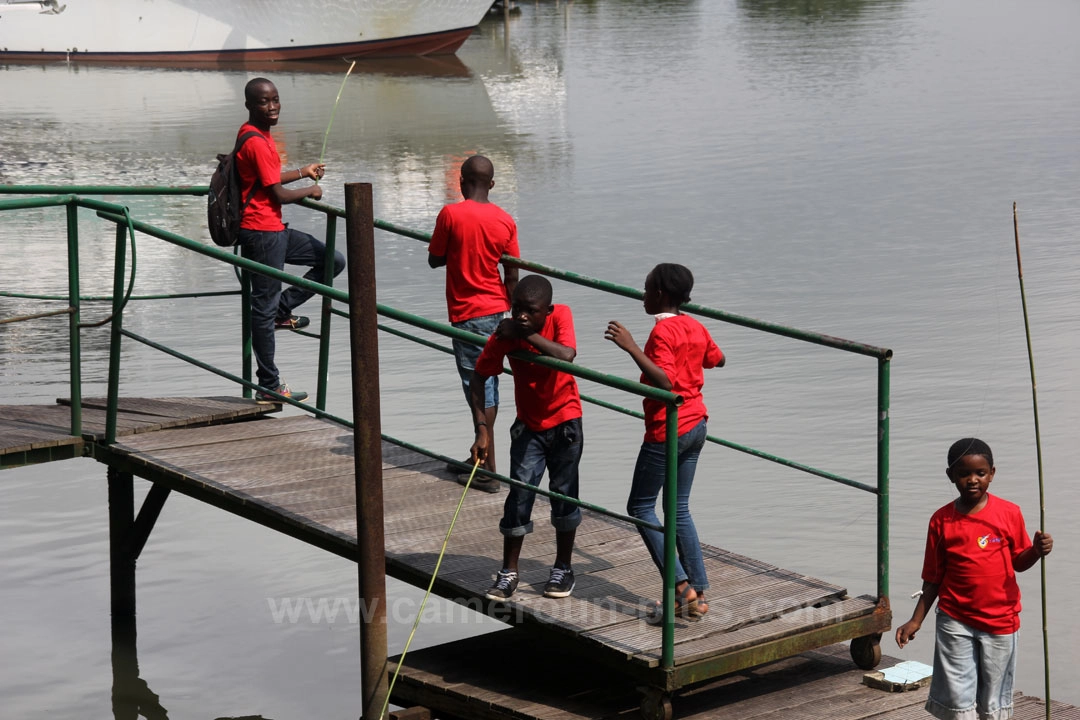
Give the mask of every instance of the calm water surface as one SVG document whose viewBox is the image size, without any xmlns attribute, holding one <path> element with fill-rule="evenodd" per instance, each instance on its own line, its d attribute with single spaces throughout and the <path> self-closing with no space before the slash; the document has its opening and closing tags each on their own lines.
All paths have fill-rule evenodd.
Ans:
<svg viewBox="0 0 1080 720">
<path fill-rule="evenodd" d="M 1030 530 L 1040 523 L 1030 384 L 1013 245 L 1011 203 L 1018 202 L 1043 436 L 1047 526 L 1058 542 L 1047 569 L 1053 697 L 1080 704 L 1080 632 L 1069 613 L 1080 589 L 1071 512 L 1080 505 L 1070 474 L 1080 463 L 1078 333 L 1080 138 L 1080 6 L 1068 0 L 1015 3 L 825 0 L 818 2 L 651 2 L 525 2 L 509 24 L 486 22 L 453 59 L 358 65 L 347 85 L 326 144 L 327 200 L 341 206 L 344 181 L 373 182 L 378 217 L 429 231 L 440 206 L 457 198 L 457 166 L 472 151 L 487 154 L 496 163 L 495 199 L 518 219 L 523 252 L 529 259 L 638 287 L 655 262 L 676 260 L 695 269 L 694 300 L 735 313 L 893 348 L 891 594 L 896 619 L 906 620 L 919 579 L 926 520 L 953 495 L 943 471 L 947 446 L 961 435 L 980 435 L 995 449 L 998 471 L 993 490 L 1023 506 Z M 139 565 L 138 682 L 125 683 L 119 718 L 137 701 L 181 719 L 232 716 L 355 718 L 360 707 L 358 629 L 346 616 L 278 623 L 273 611 L 285 599 L 355 597 L 354 565 L 177 495 L 168 502 Z M 285 103 L 276 139 L 289 166 L 317 159 L 345 65 L 224 72 L 21 65 L 0 68 L 0 183 L 206 184 L 214 154 L 229 148 L 244 113 L 241 88 L 256 73 L 273 78 Z M 0 717 L 113 718 L 104 467 L 88 459 L 4 472 L 0 509 Z M 875 362 L 714 322 L 709 323 L 730 364 L 706 377 L 711 433 L 873 483 Z M 845 584 L 853 595 L 874 592 L 874 501 L 868 495 L 713 446 L 703 457 L 693 502 L 700 533 L 707 542 Z M 384 431 L 453 456 L 471 442 L 452 364 L 399 339 L 381 338 Z M 219 365 L 235 364 L 239 329 L 234 299 L 136 303 L 124 325 Z M 0 362 L 6 402 L 48 402 L 67 393 L 64 322 L 0 325 Z M 65 287 L 61 215 L 54 210 L 0 215 L 0 288 L 61 293 Z M 639 422 L 587 406 L 583 497 L 618 510 L 623 505 L 641 431 Z M 556 299 L 574 307 L 581 364 L 634 378 L 633 364 L 601 336 L 608 319 L 620 319 L 643 341 L 650 326 L 639 304 L 556 283 Z M 442 320 L 442 272 L 428 270 L 424 244 L 381 233 L 378 238 L 379 301 Z M 165 243 L 141 238 L 136 293 L 233 288 L 232 272 Z M 227 383 L 129 345 L 124 393 L 199 395 L 235 392 Z M 1018 686 L 1025 693 L 1044 696 L 1038 571 L 1021 576 L 1025 602 Z M 128 198 L 137 215 L 190 237 L 205 235 L 203 200 Z M 500 628 L 439 601 L 426 615 L 414 648 Z M 111 284 L 111 230 L 85 222 L 81 239 L 84 292 L 108 294 Z M 314 351 L 310 340 L 280 337 L 279 364 L 290 384 L 314 390 Z M 420 593 L 392 580 L 391 653 L 402 649 Z M 83 334 L 88 394 L 104 394 L 107 331 Z M 337 323 L 331 411 L 350 413 L 344 323 Z M 931 662 L 932 632 L 922 636 L 896 657 Z M 31 301 L 0 299 L 0 316 L 41 310 Z M 321 233 L 316 217 L 289 207 L 286 220 Z M 584 391 L 627 403 L 601 387 Z M 98 305 L 83 312 L 87 320 L 105 316 Z"/>
</svg>

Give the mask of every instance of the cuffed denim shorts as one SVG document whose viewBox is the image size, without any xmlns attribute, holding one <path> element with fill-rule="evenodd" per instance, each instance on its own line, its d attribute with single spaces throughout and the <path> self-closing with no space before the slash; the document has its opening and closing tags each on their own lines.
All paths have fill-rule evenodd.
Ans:
<svg viewBox="0 0 1080 720">
<path fill-rule="evenodd" d="M 470 397 L 470 388 L 472 376 L 476 362 L 482 351 L 482 347 L 454 339 L 452 343 L 457 367 L 467 401 Z M 453 327 L 482 335 L 488 337 L 495 331 L 502 319 L 506 318 L 508 314 L 504 312 L 451 323 Z M 494 376 L 486 379 L 485 386 L 485 408 L 499 406 L 498 377 Z"/>
<path fill-rule="evenodd" d="M 574 418 L 544 431 L 532 431 L 518 418 L 511 427 L 510 478 L 538 487 L 546 469 L 549 475 L 549 490 L 575 499 L 579 498 L 579 467 L 583 444 L 581 418 Z M 519 537 L 533 532 L 531 515 L 536 493 L 512 485 L 504 504 L 504 513 L 499 525 L 500 532 L 506 537 Z M 574 530 L 581 522 L 582 516 L 579 506 L 551 497 L 551 523 L 557 532 Z"/>
<path fill-rule="evenodd" d="M 932 679 L 925 709 L 939 720 L 1008 720 L 1013 714 L 1013 685 L 1016 662 L 1018 633 L 998 635 L 975 629 L 951 617 L 939 609 L 936 614 L 936 641 Z"/>
</svg>

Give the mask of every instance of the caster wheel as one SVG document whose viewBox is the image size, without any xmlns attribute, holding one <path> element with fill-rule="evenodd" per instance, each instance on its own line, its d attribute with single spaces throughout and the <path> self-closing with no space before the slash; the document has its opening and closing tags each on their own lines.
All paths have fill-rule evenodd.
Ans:
<svg viewBox="0 0 1080 720">
<path fill-rule="evenodd" d="M 670 695 L 653 688 L 643 689 L 643 696 L 640 705 L 641 717 L 645 720 L 672 720 L 673 716 L 673 710 Z"/>
<path fill-rule="evenodd" d="M 872 670 L 880 663 L 882 655 L 880 644 L 880 634 L 857 637 L 851 641 L 850 648 L 851 657 L 856 666 L 864 670 Z"/>
</svg>

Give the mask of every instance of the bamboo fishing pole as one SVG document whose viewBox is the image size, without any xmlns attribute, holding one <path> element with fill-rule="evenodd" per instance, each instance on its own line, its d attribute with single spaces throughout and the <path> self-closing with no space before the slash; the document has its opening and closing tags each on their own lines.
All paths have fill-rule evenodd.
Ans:
<svg viewBox="0 0 1080 720">
<path fill-rule="evenodd" d="M 1042 453 L 1037 398 L 1037 388 L 1023 276 L 1018 228 L 1017 206 L 1014 201 L 1013 208 L 1014 234 L 1019 283 L 1023 312 L 1032 391 L 1039 491 L 1039 532 L 1045 532 L 1045 512 Z M 1050 720 L 1051 710 L 1048 637 L 1047 620 L 1046 583 L 1045 555 L 1040 560 L 1042 627 L 1044 658 L 1045 696 L 1045 717 Z"/>
<path fill-rule="evenodd" d="M 329 134 L 337 108 L 339 103 L 347 80 L 356 64 L 356 60 L 353 60 L 343 79 L 334 104 L 332 110 L 327 128 L 324 134 L 324 139 L 319 159 L 320 166 L 323 162 Z M 320 178 L 315 178 L 315 184 L 319 183 Z"/>
</svg>

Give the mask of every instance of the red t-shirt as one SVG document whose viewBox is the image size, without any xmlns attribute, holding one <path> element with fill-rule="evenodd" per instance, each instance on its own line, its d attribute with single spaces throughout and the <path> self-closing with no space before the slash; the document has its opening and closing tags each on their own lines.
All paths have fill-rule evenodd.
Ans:
<svg viewBox="0 0 1080 720">
<path fill-rule="evenodd" d="M 509 361 L 513 372 L 517 415 L 531 431 L 540 432 L 582 416 L 580 397 L 575 377 L 544 366 L 510 357 Z M 535 347 L 523 339 L 507 340 L 491 335 L 474 367 L 483 376 L 495 376 L 502 372 L 504 359 L 511 351 L 524 350 L 539 354 Z M 556 304 L 539 335 L 577 351 L 572 315 L 568 306 Z"/>
<path fill-rule="evenodd" d="M 701 391 L 704 382 L 703 369 L 717 367 L 724 359 L 724 355 L 701 323 L 688 315 L 680 314 L 657 321 L 644 348 L 644 352 L 667 376 L 672 385 L 671 392 L 682 395 L 684 402 L 679 408 L 678 434 L 682 435 L 691 430 L 704 418 L 708 417 Z M 663 442 L 666 438 L 666 405 L 661 401 L 644 398 L 645 442 Z M 640 382 L 652 385 L 643 373 Z"/>
<path fill-rule="evenodd" d="M 520 256 L 516 224 L 511 216 L 494 203 L 481 203 L 471 200 L 465 200 L 459 203 L 445 206 L 439 213 L 429 247 L 430 254 L 446 257 L 446 295 L 450 322 L 457 322 L 507 311 L 511 305 L 499 270 L 499 260 L 504 253 L 516 257 Z"/>
<path fill-rule="evenodd" d="M 976 629 L 993 634 L 1010 634 L 1019 630 L 1020 592 L 1016 581 L 1014 565 L 1017 556 L 1032 545 L 1019 506 L 989 494 L 983 510 L 969 516 L 959 513 L 952 502 L 935 512 L 929 524 L 922 577 L 925 582 L 939 584 L 938 599 L 939 609 L 951 617 Z"/>
<path fill-rule="evenodd" d="M 264 132 L 249 123 L 245 123 L 239 130 L 237 137 L 251 131 L 259 132 L 262 137 L 250 137 L 237 154 L 236 161 L 241 186 L 242 200 L 252 198 L 244 210 L 240 228 L 261 231 L 279 231 L 284 229 L 281 206 L 267 190 L 268 186 L 280 183 L 281 177 L 281 161 L 272 137 L 268 131 Z"/>
</svg>

